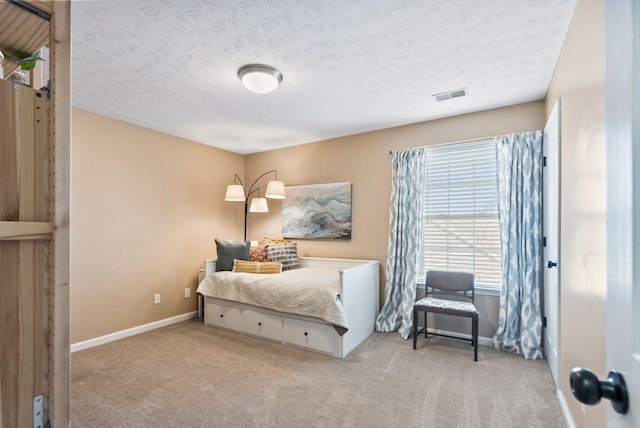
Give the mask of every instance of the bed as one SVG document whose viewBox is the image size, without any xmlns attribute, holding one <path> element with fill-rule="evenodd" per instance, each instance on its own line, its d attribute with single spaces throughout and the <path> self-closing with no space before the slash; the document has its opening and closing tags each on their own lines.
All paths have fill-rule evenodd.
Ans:
<svg viewBox="0 0 640 428">
<path fill-rule="evenodd" d="M 196 292 L 204 298 L 204 321 L 206 325 L 225 329 L 340 358 L 344 358 L 373 332 L 375 321 L 379 308 L 379 261 L 366 260 L 300 257 L 300 268 L 276 274 L 259 274 L 228 272 L 216 272 L 201 279 Z"/>
</svg>

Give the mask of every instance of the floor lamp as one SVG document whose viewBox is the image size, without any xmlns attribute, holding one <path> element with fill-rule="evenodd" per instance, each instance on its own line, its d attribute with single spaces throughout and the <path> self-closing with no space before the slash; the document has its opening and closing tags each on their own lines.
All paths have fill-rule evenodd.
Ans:
<svg viewBox="0 0 640 428">
<path fill-rule="evenodd" d="M 268 207 L 266 199 L 260 196 L 260 187 L 254 188 L 259 180 L 272 172 L 275 176 L 275 180 L 268 182 L 265 194 L 265 198 L 276 199 L 285 199 L 285 187 L 283 182 L 277 180 L 277 170 L 271 170 L 258 177 L 246 191 L 244 184 L 237 174 L 235 174 L 234 184 L 228 185 L 225 196 L 225 201 L 244 202 L 244 239 L 246 242 L 247 222 L 247 218 L 248 212 L 268 212 Z M 250 196 L 257 191 L 259 196 L 252 198 L 251 205 L 248 204 Z"/>
</svg>

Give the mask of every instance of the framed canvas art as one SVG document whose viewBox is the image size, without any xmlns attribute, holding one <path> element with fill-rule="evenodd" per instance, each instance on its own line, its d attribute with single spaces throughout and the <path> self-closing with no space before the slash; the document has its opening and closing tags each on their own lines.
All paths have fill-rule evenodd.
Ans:
<svg viewBox="0 0 640 428">
<path fill-rule="evenodd" d="M 290 186 L 286 187 L 286 198 L 282 202 L 282 233 L 284 238 L 308 239 L 351 240 L 351 183 L 347 182 L 336 183 Z"/>
</svg>

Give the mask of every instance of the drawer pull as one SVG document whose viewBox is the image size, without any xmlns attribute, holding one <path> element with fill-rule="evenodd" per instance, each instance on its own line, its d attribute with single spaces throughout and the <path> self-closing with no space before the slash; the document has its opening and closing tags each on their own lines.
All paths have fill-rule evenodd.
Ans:
<svg viewBox="0 0 640 428">
<path fill-rule="evenodd" d="M 220 318 L 223 318 L 224 315 L 222 314 L 220 314 Z"/>
<path fill-rule="evenodd" d="M 306 336 L 309 334 L 306 332 L 304 332 L 304 335 Z"/>
<path fill-rule="evenodd" d="M 258 326 L 261 326 L 261 322 L 258 322 Z"/>
</svg>

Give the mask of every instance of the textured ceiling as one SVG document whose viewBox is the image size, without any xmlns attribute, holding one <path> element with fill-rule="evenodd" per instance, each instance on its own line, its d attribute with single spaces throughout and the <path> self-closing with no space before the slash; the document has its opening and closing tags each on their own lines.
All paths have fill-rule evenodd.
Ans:
<svg viewBox="0 0 640 428">
<path fill-rule="evenodd" d="M 246 154 L 530 101 L 544 99 L 577 0 L 244 0 L 113 0 L 72 2 L 73 107 L 227 150 Z M 253 94 L 243 87 L 236 74 L 239 67 L 248 63 L 266 63 L 281 70 L 285 79 L 275 92 L 265 95 Z M 432 94 L 467 87 L 469 96 L 437 103 L 432 98 Z"/>
</svg>

